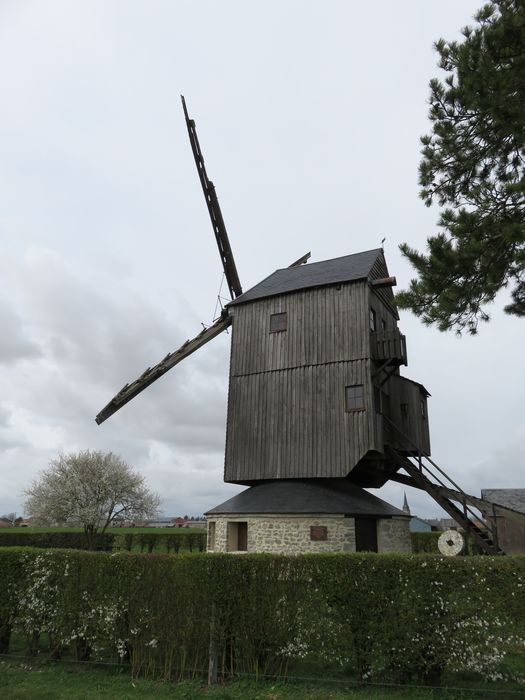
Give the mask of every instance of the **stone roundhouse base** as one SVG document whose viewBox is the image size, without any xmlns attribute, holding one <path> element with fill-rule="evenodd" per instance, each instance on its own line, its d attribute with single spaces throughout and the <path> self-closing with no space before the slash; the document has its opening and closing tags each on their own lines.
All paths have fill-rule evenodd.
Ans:
<svg viewBox="0 0 525 700">
<path fill-rule="evenodd" d="M 288 554 L 298 554 L 320 552 L 356 552 L 356 531 L 354 518 L 336 514 L 332 515 L 260 515 L 235 513 L 235 515 L 223 515 L 215 514 L 208 516 L 208 552 L 240 552 Z M 377 534 L 377 552 L 382 553 L 392 552 L 403 553 L 412 553 L 409 529 L 410 517 L 395 516 L 388 518 L 379 518 L 374 520 Z"/>
</svg>

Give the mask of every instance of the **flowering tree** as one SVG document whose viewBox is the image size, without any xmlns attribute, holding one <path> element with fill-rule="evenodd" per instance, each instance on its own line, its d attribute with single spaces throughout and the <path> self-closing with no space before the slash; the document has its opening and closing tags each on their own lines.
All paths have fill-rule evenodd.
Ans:
<svg viewBox="0 0 525 700">
<path fill-rule="evenodd" d="M 27 499 L 25 505 L 26 514 L 32 518 L 35 524 L 46 525 L 56 525 L 69 524 L 83 527 L 86 535 L 88 548 L 94 548 L 95 534 L 106 530 L 109 525 L 118 520 L 150 517 L 158 511 L 160 500 L 158 496 L 147 489 L 143 477 L 134 470 L 115 454 L 88 450 L 73 454 L 62 455 L 51 461 L 48 468 L 31 485 L 25 492 Z"/>
</svg>

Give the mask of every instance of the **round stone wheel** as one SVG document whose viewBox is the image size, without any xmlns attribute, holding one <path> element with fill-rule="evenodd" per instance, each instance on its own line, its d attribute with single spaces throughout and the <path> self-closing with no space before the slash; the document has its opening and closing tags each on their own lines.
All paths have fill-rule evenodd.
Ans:
<svg viewBox="0 0 525 700">
<path fill-rule="evenodd" d="M 457 556 L 463 550 L 465 542 L 461 533 L 455 530 L 447 530 L 441 534 L 438 540 L 438 547 L 440 552 L 445 556 Z"/>
</svg>

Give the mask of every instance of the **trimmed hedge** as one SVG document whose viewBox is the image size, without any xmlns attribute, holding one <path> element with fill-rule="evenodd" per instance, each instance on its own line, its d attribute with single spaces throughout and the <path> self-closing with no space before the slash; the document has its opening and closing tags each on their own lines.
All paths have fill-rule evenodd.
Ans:
<svg viewBox="0 0 525 700">
<path fill-rule="evenodd" d="M 20 528 L 19 531 L 4 532 L 0 531 L 0 547 L 33 547 L 47 549 L 76 549 L 85 550 L 88 548 L 85 533 L 77 531 L 67 531 L 33 532 L 24 528 Z M 97 533 L 94 537 L 96 551 L 112 551 L 115 539 L 115 535 L 111 533 Z"/>
<path fill-rule="evenodd" d="M 440 531 L 434 531 L 430 532 L 410 532 L 413 554 L 428 553 L 440 554 L 438 546 L 438 540 L 442 532 Z M 469 555 L 478 555 L 483 553 L 478 544 L 471 538 L 467 536 L 464 554 Z"/>
<path fill-rule="evenodd" d="M 173 552 L 178 554 L 180 550 L 197 551 L 202 552 L 206 550 L 207 534 L 205 530 L 201 532 L 186 532 L 183 530 L 175 530 L 168 533 L 149 532 L 147 533 L 128 533 L 121 535 L 116 535 L 114 548 L 120 550 L 132 551 L 139 548 L 141 553 L 164 552 L 168 553 Z"/>
<path fill-rule="evenodd" d="M 507 651 L 525 654 L 525 557 L 477 557 L 443 558 L 425 555 L 326 554 L 297 556 L 204 554 L 179 556 L 10 549 L 0 550 L 0 638 L 4 654 L 8 651 L 11 631 L 25 636 L 28 653 L 47 652 L 53 660 L 68 652 L 83 660 L 119 660 L 130 665 L 132 673 L 173 678 L 204 675 L 208 666 L 211 649 L 222 677 L 240 672 L 280 674 L 297 659 L 309 658 L 355 670 L 364 679 L 386 675 L 407 681 L 409 677 L 436 680 L 443 670 L 468 670 L 489 679 L 498 673 L 498 665 Z"/>
<path fill-rule="evenodd" d="M 412 550 L 414 554 L 425 553 L 432 553 L 439 554 L 438 546 L 437 542 L 441 532 L 431 531 L 433 532 L 411 532 L 410 535 L 412 546 Z"/>
<path fill-rule="evenodd" d="M 206 531 L 200 532 L 187 532 L 179 530 L 167 533 L 151 532 L 118 534 L 114 532 L 99 533 L 95 534 L 95 550 L 100 551 L 125 550 L 130 551 L 140 548 L 140 552 L 173 552 L 177 553 L 181 550 L 197 551 L 201 552 L 206 550 Z M 87 541 L 83 532 L 76 531 L 60 530 L 45 532 L 32 532 L 26 529 L 13 532 L 0 532 L 0 547 L 12 546 L 23 547 L 74 549 L 87 550 Z"/>
</svg>

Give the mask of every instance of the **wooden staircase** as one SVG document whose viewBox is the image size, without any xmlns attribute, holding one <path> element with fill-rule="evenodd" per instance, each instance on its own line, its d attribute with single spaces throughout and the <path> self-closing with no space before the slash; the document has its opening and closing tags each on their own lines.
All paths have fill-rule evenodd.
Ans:
<svg viewBox="0 0 525 700">
<path fill-rule="evenodd" d="M 492 521 L 486 518 L 482 519 L 473 511 L 472 506 L 479 508 L 479 504 L 474 503 L 482 500 L 469 495 L 464 492 L 445 475 L 443 471 L 428 458 L 422 456 L 418 457 L 416 463 L 396 450 L 390 449 L 389 456 L 408 473 L 408 478 L 396 479 L 400 475 L 394 474 L 391 478 L 425 491 L 432 497 L 479 546 L 484 554 L 495 555 L 505 555 L 498 543 L 496 520 Z M 455 486 L 454 490 L 448 487 L 443 482 L 443 476 Z M 488 502 L 483 500 L 483 506 L 486 510 L 492 505 Z M 425 459 L 429 464 L 422 464 Z M 436 474 L 436 467 L 440 471 Z M 429 466 L 431 462 L 433 469 Z M 454 504 L 455 500 L 459 505 Z"/>
<path fill-rule="evenodd" d="M 416 445 L 387 417 L 383 413 L 383 420 L 397 433 L 410 456 L 399 450 L 391 447 L 387 448 L 387 455 L 390 466 L 390 479 L 425 491 L 432 497 L 479 546 L 483 553 L 491 555 L 504 555 L 505 553 L 498 543 L 497 517 L 507 517 L 525 522 L 525 514 L 513 510 L 468 494 L 429 457 L 422 454 Z M 396 472 L 400 467 L 405 471 L 407 475 Z"/>
</svg>

